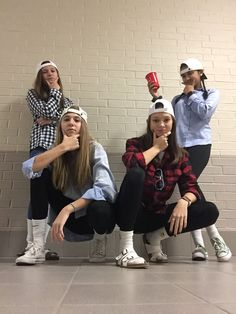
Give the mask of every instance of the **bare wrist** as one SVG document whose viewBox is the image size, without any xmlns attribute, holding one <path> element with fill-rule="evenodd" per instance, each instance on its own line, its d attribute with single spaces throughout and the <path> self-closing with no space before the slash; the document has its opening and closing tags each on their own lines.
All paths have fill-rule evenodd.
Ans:
<svg viewBox="0 0 236 314">
<path fill-rule="evenodd" d="M 73 203 L 68 204 L 65 208 L 66 212 L 70 214 L 76 211 L 76 208 Z"/>
<path fill-rule="evenodd" d="M 182 200 L 186 202 L 187 203 L 187 207 L 191 206 L 192 202 L 190 198 L 185 195 L 186 196 L 181 197 L 180 201 L 181 200 Z"/>
</svg>

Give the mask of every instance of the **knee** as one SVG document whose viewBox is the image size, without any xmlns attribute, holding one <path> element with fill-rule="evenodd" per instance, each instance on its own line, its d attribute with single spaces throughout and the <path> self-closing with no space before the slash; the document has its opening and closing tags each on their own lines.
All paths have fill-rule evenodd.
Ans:
<svg viewBox="0 0 236 314">
<path fill-rule="evenodd" d="M 107 218 L 112 215 L 113 212 L 113 208 L 112 207 L 108 202 L 104 201 L 93 201 L 88 207 L 87 209 L 87 213 L 89 216 L 94 218 L 95 220 L 100 218 L 106 220 L 106 218 Z"/>
<path fill-rule="evenodd" d="M 219 216 L 219 211 L 217 207 L 214 203 L 210 202 L 206 202 L 207 206 L 207 210 L 212 220 L 212 224 L 214 224 L 218 218 Z"/>
<path fill-rule="evenodd" d="M 142 182 L 143 184 L 145 176 L 145 172 L 143 168 L 139 167 L 132 167 L 134 168 L 130 168 L 127 172 L 126 176 L 127 180 L 130 184 L 137 184 L 138 182 Z"/>
<path fill-rule="evenodd" d="M 97 233 L 102 234 L 107 233 L 111 233 L 113 230 L 115 226 L 115 214 L 114 209 L 112 205 L 105 201 L 93 201 L 89 206 L 87 210 L 88 219 L 90 224 Z"/>
</svg>

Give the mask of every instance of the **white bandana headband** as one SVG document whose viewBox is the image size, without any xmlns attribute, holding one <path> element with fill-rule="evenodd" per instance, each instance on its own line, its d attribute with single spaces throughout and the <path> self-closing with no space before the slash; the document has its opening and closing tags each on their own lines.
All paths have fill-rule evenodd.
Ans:
<svg viewBox="0 0 236 314">
<path fill-rule="evenodd" d="M 36 73 L 37 75 L 39 71 L 43 68 L 50 65 L 54 67 L 58 70 L 58 68 L 56 64 L 52 61 L 50 60 L 46 60 L 49 62 L 41 61 L 36 67 Z"/>
<path fill-rule="evenodd" d="M 153 114 L 153 113 L 162 112 L 171 114 L 175 119 L 174 111 L 171 103 L 168 101 L 164 99 L 158 99 L 153 103 L 152 104 L 149 109 L 149 116 Z"/>
<path fill-rule="evenodd" d="M 79 109 L 68 107 L 69 108 L 65 108 L 62 113 L 60 118 L 61 120 L 63 116 L 68 113 L 74 113 L 78 115 L 87 123 L 87 113 L 80 107 Z"/>
</svg>

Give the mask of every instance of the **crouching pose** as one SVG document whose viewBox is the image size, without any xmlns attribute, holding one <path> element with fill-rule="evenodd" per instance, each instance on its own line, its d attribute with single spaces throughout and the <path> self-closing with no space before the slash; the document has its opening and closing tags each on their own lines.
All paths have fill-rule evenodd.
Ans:
<svg viewBox="0 0 236 314">
<path fill-rule="evenodd" d="M 126 151 L 123 156 L 123 161 L 127 169 L 127 173 L 122 183 L 117 202 L 117 222 L 120 228 L 120 253 L 116 258 L 116 264 L 121 267 L 138 268 L 145 268 L 148 264 L 143 257 L 138 256 L 133 246 L 133 233 L 143 233 L 143 239 L 148 255 L 150 263 L 167 262 L 167 256 L 162 252 L 161 241 L 171 236 L 201 228 L 214 224 L 217 219 L 219 214 L 218 210 L 214 204 L 201 199 L 201 194 L 195 177 L 191 170 L 188 158 L 188 153 L 177 145 L 176 138 L 176 124 L 173 109 L 171 103 L 163 99 L 157 99 L 150 108 L 147 123 L 147 131 L 143 136 L 136 138 L 128 139 L 126 146 Z M 176 204 L 166 204 L 173 192 L 176 185 L 178 183 L 181 197 Z"/>
<path fill-rule="evenodd" d="M 23 171 L 26 176 L 35 180 L 39 180 L 43 177 L 41 188 L 36 190 L 32 187 L 31 194 L 33 222 L 33 246 L 22 256 L 16 259 L 16 265 L 31 265 L 45 261 L 44 235 L 46 226 L 47 210 L 43 213 L 41 204 L 47 199 L 52 209 L 52 213 L 55 219 L 53 223 L 51 232 L 53 239 L 61 241 L 65 239 L 71 241 L 88 240 L 94 237 L 94 249 L 91 253 L 91 261 L 104 261 L 105 257 L 106 239 L 106 234 L 113 231 L 115 224 L 115 217 L 114 208 L 111 204 L 115 201 L 116 193 L 116 189 L 113 176 L 110 170 L 106 153 L 101 145 L 92 139 L 88 133 L 86 112 L 77 106 L 72 106 L 63 110 L 57 132 L 56 144 L 53 148 L 24 162 L 23 167 Z"/>
</svg>

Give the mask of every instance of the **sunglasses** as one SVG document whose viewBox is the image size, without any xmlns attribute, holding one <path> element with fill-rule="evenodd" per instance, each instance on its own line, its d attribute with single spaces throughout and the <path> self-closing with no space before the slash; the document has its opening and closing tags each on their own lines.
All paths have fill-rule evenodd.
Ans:
<svg viewBox="0 0 236 314">
<path fill-rule="evenodd" d="M 154 185 L 156 190 L 162 190 L 164 188 L 165 184 L 164 180 L 163 175 L 162 169 L 158 168 L 159 169 L 156 169 L 154 176 L 154 177 L 156 180 L 155 185 Z"/>
</svg>

